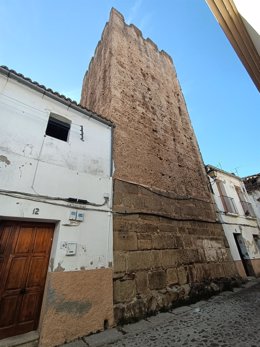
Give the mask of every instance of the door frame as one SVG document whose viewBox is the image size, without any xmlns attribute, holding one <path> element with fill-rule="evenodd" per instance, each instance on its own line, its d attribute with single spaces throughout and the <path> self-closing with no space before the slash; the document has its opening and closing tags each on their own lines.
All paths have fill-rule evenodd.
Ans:
<svg viewBox="0 0 260 347">
<path fill-rule="evenodd" d="M 251 262 L 251 260 L 246 258 L 245 257 L 242 251 L 238 238 L 239 237 L 243 239 L 242 234 L 240 233 L 233 233 L 235 241 L 237 248 L 238 251 L 244 268 L 245 272 L 247 276 L 255 276 L 253 268 Z"/>
<path fill-rule="evenodd" d="M 21 226 L 19 225 L 26 226 L 32 226 L 32 225 L 41 227 L 42 226 L 47 226 L 52 228 L 52 233 L 51 242 L 49 248 L 49 254 L 46 272 L 43 282 L 43 288 L 39 304 L 37 317 L 35 321 L 35 329 L 31 330 L 32 331 L 39 331 L 40 329 L 42 318 L 42 313 L 43 315 L 42 309 L 44 304 L 46 292 L 46 287 L 49 267 L 50 261 L 52 255 L 54 242 L 56 231 L 57 225 L 57 221 L 52 221 L 48 220 L 46 221 L 42 219 L 37 219 L 31 218 L 27 219 L 19 218 L 6 218 L 1 216 L 0 221 L 0 225 L 5 225 L 16 226 L 14 225 Z M 20 334 L 11 336 L 9 337 L 11 338 L 15 336 L 19 336 Z"/>
</svg>

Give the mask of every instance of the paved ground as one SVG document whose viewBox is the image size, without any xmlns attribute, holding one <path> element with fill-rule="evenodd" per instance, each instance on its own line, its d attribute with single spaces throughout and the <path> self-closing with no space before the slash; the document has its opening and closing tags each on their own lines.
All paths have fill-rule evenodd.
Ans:
<svg viewBox="0 0 260 347">
<path fill-rule="evenodd" d="M 214 297 L 207 301 L 201 301 L 193 305 L 178 308 L 169 313 L 162 313 L 143 321 L 133 324 L 124 326 L 120 329 L 113 329 L 87 337 L 64 346 L 69 347 L 92 347 L 96 346 L 111 347 L 141 347 L 145 346 L 154 347 L 230 347 L 260 347 L 260 280 L 253 280 L 245 285 L 244 288 L 235 289 L 235 292 L 224 292 L 218 296 Z"/>
</svg>

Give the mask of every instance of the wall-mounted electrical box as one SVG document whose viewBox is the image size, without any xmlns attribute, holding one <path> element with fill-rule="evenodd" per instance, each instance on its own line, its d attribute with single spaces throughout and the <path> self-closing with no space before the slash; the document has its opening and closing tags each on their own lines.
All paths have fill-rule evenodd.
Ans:
<svg viewBox="0 0 260 347">
<path fill-rule="evenodd" d="M 72 220 L 76 220 L 77 212 L 78 211 L 70 211 L 70 214 L 69 219 Z"/>
<path fill-rule="evenodd" d="M 70 220 L 77 221 L 81 221 L 80 222 L 84 221 L 84 213 L 79 211 L 70 211 L 69 221 Z"/>
<path fill-rule="evenodd" d="M 78 211 L 77 214 L 76 220 L 79 221 L 83 221 L 84 219 L 84 213 Z"/>
<path fill-rule="evenodd" d="M 76 255 L 77 247 L 77 243 L 75 242 L 68 242 L 67 244 L 66 255 L 68 256 L 72 256 Z"/>
</svg>

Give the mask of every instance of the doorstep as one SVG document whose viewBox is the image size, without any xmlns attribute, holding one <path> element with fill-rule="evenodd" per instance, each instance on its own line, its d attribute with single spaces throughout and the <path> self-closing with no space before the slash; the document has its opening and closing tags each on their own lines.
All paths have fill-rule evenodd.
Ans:
<svg viewBox="0 0 260 347">
<path fill-rule="evenodd" d="M 31 331 L 31 332 L 24 334 L 19 335 L 7 338 L 0 340 L 0 347 L 37 347 L 39 342 L 39 333 L 36 331 Z"/>
</svg>

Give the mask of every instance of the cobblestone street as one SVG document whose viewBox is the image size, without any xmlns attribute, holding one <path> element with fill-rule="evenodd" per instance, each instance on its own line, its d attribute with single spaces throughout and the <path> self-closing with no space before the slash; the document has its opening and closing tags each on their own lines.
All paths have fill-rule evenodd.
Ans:
<svg viewBox="0 0 260 347">
<path fill-rule="evenodd" d="M 67 347 L 102 346 L 120 347 L 125 346 L 129 347 L 136 346 L 164 347 L 168 346 L 177 347 L 185 346 L 200 347 L 260 347 L 260 281 L 255 280 L 246 284 L 243 288 L 235 289 L 234 292 L 224 292 L 218 296 L 213 297 L 207 301 L 201 301 L 193 305 L 178 308 L 168 313 L 161 313 L 155 316 L 131 325 L 126 325 L 118 329 L 113 329 L 84 338 L 66 345 Z"/>
</svg>

